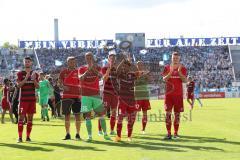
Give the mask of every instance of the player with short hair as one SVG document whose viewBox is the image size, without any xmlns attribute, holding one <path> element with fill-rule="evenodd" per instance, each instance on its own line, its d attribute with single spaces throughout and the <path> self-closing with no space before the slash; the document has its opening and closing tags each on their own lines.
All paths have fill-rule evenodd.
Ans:
<svg viewBox="0 0 240 160">
<path fill-rule="evenodd" d="M 10 80 L 6 78 L 5 80 L 4 78 L 4 84 L 2 92 L 3 90 L 3 96 L 1 100 L 2 110 L 3 110 L 2 113 L 1 122 L 3 125 L 4 121 L 4 117 L 6 113 L 7 109 L 9 112 L 9 113 L 12 123 L 14 123 L 12 112 L 12 108 L 9 96 L 10 96 Z"/>
<path fill-rule="evenodd" d="M 49 81 L 45 78 L 45 74 L 42 72 L 38 75 L 40 75 L 39 87 L 38 91 L 39 95 L 39 103 L 41 106 L 42 120 L 45 121 L 47 117 L 47 121 L 49 121 L 48 108 L 48 101 L 50 89 L 50 85 Z"/>
<path fill-rule="evenodd" d="M 25 57 L 24 60 L 24 70 L 18 72 L 17 75 L 17 85 L 19 89 L 19 112 L 18 131 L 19 138 L 18 141 L 19 143 L 22 142 L 23 122 L 26 114 L 27 116 L 27 128 L 26 141 L 30 142 L 31 141 L 30 136 L 32 129 L 32 125 L 33 117 L 36 112 L 36 97 L 35 92 L 38 87 L 39 89 L 39 76 L 36 72 L 32 70 L 33 61 L 31 57 Z"/>
<path fill-rule="evenodd" d="M 167 135 L 164 139 L 172 139 L 171 129 L 172 123 L 171 117 L 172 115 L 172 109 L 174 112 L 174 138 L 179 138 L 178 133 L 180 121 L 180 112 L 184 112 L 183 97 L 183 90 L 182 83 L 186 83 L 187 81 L 187 77 L 186 79 L 187 74 L 187 70 L 180 62 L 180 55 L 178 52 L 174 51 L 172 55 L 171 64 L 165 66 L 162 75 L 163 75 L 163 79 L 166 83 L 165 99 L 164 103 L 166 114 L 166 121 Z"/>
<path fill-rule="evenodd" d="M 108 64 L 102 68 L 103 78 L 104 83 L 103 96 L 103 103 L 106 111 L 110 110 L 111 111 L 110 116 L 110 126 L 111 132 L 110 130 L 110 135 L 115 135 L 114 129 L 116 121 L 118 100 L 118 87 L 117 78 L 116 67 L 117 67 L 115 63 L 116 59 L 116 54 L 114 51 L 110 51 L 108 57 Z M 99 123 L 99 134 L 101 134 L 101 129 L 100 120 Z"/>
<path fill-rule="evenodd" d="M 86 120 L 86 126 L 88 134 L 88 139 L 86 140 L 91 141 L 92 139 L 92 131 L 91 112 L 93 111 L 100 117 L 99 119 L 102 129 L 104 133 L 104 139 L 109 140 L 111 140 L 110 139 L 107 134 L 106 126 L 106 122 L 104 117 L 105 113 L 101 97 L 100 98 L 100 93 L 99 80 L 102 76 L 100 67 L 94 64 L 94 59 L 93 54 L 92 52 L 88 52 L 85 54 L 85 58 L 87 65 L 79 68 L 80 77 L 81 85 L 81 93 L 82 99 L 81 112 L 83 113 Z"/>
<path fill-rule="evenodd" d="M 76 67 L 76 58 L 74 57 L 68 57 L 67 60 L 67 65 L 68 67 L 60 72 L 58 84 L 61 89 L 63 90 L 62 95 L 62 112 L 65 116 L 65 125 L 66 135 L 64 139 L 62 140 L 69 140 L 71 139 L 70 130 L 70 123 L 71 111 L 72 111 L 75 117 L 75 121 L 76 133 L 75 138 L 76 140 L 80 140 L 80 127 L 81 123 L 80 114 L 81 107 L 80 84 L 78 70 Z"/>
<path fill-rule="evenodd" d="M 192 110 L 194 105 L 194 93 L 195 83 L 192 78 L 192 77 L 189 76 L 187 79 L 188 83 L 187 81 L 187 101 L 190 105 L 190 110 Z"/>
<path fill-rule="evenodd" d="M 131 62 L 130 53 L 127 60 L 125 57 L 118 66 L 117 69 L 117 74 L 119 86 L 119 94 L 118 111 L 117 130 L 117 135 L 115 139 L 116 143 L 117 142 L 121 141 L 121 135 L 123 119 L 125 117 L 127 117 L 128 122 L 127 127 L 128 135 L 128 141 L 132 141 L 132 133 L 134 124 L 136 117 L 137 109 L 135 103 L 135 98 L 134 91 L 135 81 L 137 78 L 136 73 L 136 69 L 135 65 Z"/>
<path fill-rule="evenodd" d="M 142 134 L 145 134 L 145 130 L 147 123 L 148 118 L 147 115 L 147 111 L 151 109 L 151 106 L 149 100 L 150 97 L 149 96 L 148 82 L 150 79 L 149 75 L 149 71 L 147 71 L 145 67 L 143 62 L 142 61 L 138 61 L 137 64 L 137 70 L 138 68 L 137 75 L 137 79 L 135 82 L 135 95 L 136 105 L 138 112 L 142 111 L 143 112 L 142 123 Z"/>
</svg>

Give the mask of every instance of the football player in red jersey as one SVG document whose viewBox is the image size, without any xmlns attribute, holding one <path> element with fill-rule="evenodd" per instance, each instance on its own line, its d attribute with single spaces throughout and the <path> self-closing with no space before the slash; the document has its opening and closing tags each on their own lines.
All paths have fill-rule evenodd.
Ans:
<svg viewBox="0 0 240 160">
<path fill-rule="evenodd" d="M 172 60 L 171 64 L 164 67 L 164 70 L 162 74 L 163 78 L 163 79 L 166 83 L 165 100 L 164 102 L 166 114 L 166 121 L 167 135 L 164 139 L 172 139 L 171 129 L 172 123 L 171 117 L 172 113 L 172 109 L 174 112 L 174 138 L 179 138 L 178 133 L 179 126 L 180 120 L 180 113 L 184 111 L 183 98 L 183 89 L 182 84 L 187 82 L 187 70 L 180 62 L 180 55 L 178 52 L 174 51 L 172 55 Z"/>
<path fill-rule="evenodd" d="M 116 58 L 116 54 L 114 51 L 110 51 L 109 53 L 108 60 L 108 64 L 102 68 L 103 77 L 104 85 L 103 96 L 103 100 L 104 106 L 106 111 L 110 109 L 111 113 L 110 120 L 110 128 L 111 130 L 110 135 L 115 135 L 114 129 L 116 121 L 116 114 L 118 102 L 118 90 L 117 75 L 116 71 L 117 67 L 115 63 Z M 99 120 L 99 134 L 102 134 L 100 122 Z"/>
<path fill-rule="evenodd" d="M 59 82 L 60 89 L 61 87 L 63 91 L 62 94 L 62 111 L 65 116 L 65 125 L 66 135 L 64 139 L 62 140 L 69 140 L 71 139 L 70 130 L 70 121 L 71 111 L 72 111 L 75 117 L 76 134 L 75 137 L 76 140 L 80 140 L 80 128 L 81 122 L 80 118 L 81 102 L 80 97 L 81 99 L 80 92 L 80 84 L 78 70 L 76 67 L 76 58 L 74 57 L 68 57 L 67 60 L 67 68 L 62 70 L 59 76 Z"/>
<path fill-rule="evenodd" d="M 128 55 L 128 59 L 123 59 L 122 61 L 117 68 L 117 77 L 119 85 L 119 91 L 118 96 L 119 94 L 118 111 L 117 130 L 117 135 L 115 139 L 116 143 L 117 142 L 121 141 L 121 135 L 123 119 L 125 117 L 127 117 L 128 122 L 127 127 L 128 135 L 128 141 L 132 141 L 132 133 L 137 111 L 135 100 L 134 90 L 135 82 L 137 78 L 136 67 L 131 61 L 130 55 Z"/>
<path fill-rule="evenodd" d="M 194 91 L 195 83 L 192 78 L 192 77 L 189 76 L 188 78 L 187 87 L 187 101 L 190 105 L 190 109 L 192 110 L 194 105 Z"/>
<path fill-rule="evenodd" d="M 33 61 L 31 57 L 25 57 L 24 60 L 24 70 L 18 72 L 17 75 L 17 85 L 20 90 L 19 93 L 19 112 L 18 131 L 19 138 L 18 141 L 19 143 L 22 142 L 23 123 L 25 116 L 26 114 L 27 116 L 27 126 L 26 141 L 30 142 L 31 141 L 30 136 L 32 128 L 33 115 L 36 113 L 36 97 L 35 92 L 36 88 L 39 88 L 39 76 L 36 72 L 32 70 Z"/>
<path fill-rule="evenodd" d="M 145 134 L 145 130 L 147 123 L 148 120 L 147 115 L 147 111 L 151 109 L 151 106 L 149 100 L 150 96 L 149 94 L 148 83 L 150 79 L 149 73 L 151 73 L 147 70 L 146 69 L 144 64 L 142 61 L 138 61 L 137 64 L 137 70 L 138 68 L 137 75 L 137 79 L 135 83 L 135 95 L 136 105 L 138 112 L 142 111 L 143 115 L 142 120 L 142 134 Z"/>
<path fill-rule="evenodd" d="M 1 99 L 2 109 L 3 109 L 1 123 L 4 123 L 4 117 L 6 113 L 7 110 L 9 110 L 9 114 L 12 122 L 13 124 L 14 122 L 12 114 L 12 109 L 9 97 L 10 95 L 9 90 L 10 92 L 10 80 L 8 79 L 4 79 L 3 94 L 2 101 Z"/>
<path fill-rule="evenodd" d="M 100 90 L 99 81 L 102 76 L 101 69 L 100 67 L 96 65 L 94 61 L 94 57 L 92 52 L 88 52 L 85 54 L 85 58 L 87 65 L 79 67 L 80 78 L 81 90 L 81 101 L 82 99 L 81 107 L 81 111 L 84 115 L 86 120 L 86 126 L 88 134 L 88 138 L 87 141 L 92 141 L 92 125 L 91 116 L 92 110 L 98 116 L 99 116 L 100 125 L 101 125 L 105 140 L 110 140 L 110 138 L 107 134 L 106 124 L 105 117 L 105 111 L 100 94 Z"/>
</svg>

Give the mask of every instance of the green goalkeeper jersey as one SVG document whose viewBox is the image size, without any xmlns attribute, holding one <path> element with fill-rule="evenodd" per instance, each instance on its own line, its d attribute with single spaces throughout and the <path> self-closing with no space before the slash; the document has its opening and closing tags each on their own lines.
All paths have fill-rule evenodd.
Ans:
<svg viewBox="0 0 240 160">
<path fill-rule="evenodd" d="M 39 84 L 39 89 L 38 90 L 40 97 L 47 97 L 49 94 L 51 90 L 51 86 L 48 80 L 42 80 L 44 81 L 40 81 Z"/>
<path fill-rule="evenodd" d="M 135 100 L 148 100 L 149 98 L 149 93 L 148 84 L 148 80 L 146 76 L 142 76 L 140 77 L 135 81 L 135 85 L 134 89 L 135 93 Z"/>
</svg>

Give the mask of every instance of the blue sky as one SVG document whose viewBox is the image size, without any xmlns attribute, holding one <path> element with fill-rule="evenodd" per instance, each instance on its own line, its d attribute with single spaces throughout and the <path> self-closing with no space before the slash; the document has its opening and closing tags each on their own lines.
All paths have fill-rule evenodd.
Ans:
<svg viewBox="0 0 240 160">
<path fill-rule="evenodd" d="M 146 32 L 146 38 L 161 38 L 178 37 L 182 35 L 185 37 L 239 36 L 240 24 L 239 15 L 240 5 L 238 0 L 151 0 L 63 0 L 1 0 L 0 11 L 0 44 L 6 41 L 17 44 L 17 40 L 53 40 L 53 18 L 59 18 L 59 29 L 60 39 L 69 40 L 75 38 L 80 40 L 87 39 L 113 39 L 116 32 Z"/>
</svg>

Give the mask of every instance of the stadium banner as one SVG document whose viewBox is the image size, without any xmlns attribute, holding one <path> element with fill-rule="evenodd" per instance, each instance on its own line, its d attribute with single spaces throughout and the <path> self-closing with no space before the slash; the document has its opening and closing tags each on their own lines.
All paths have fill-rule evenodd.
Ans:
<svg viewBox="0 0 240 160">
<path fill-rule="evenodd" d="M 111 45 L 109 46 L 113 45 L 113 40 L 62 40 L 60 41 L 19 41 L 18 44 L 19 48 L 26 48 L 24 49 L 32 48 L 36 49 L 45 48 L 49 49 L 60 48 L 66 48 L 64 49 L 71 48 L 102 48 L 107 45 L 107 46 Z"/>
<path fill-rule="evenodd" d="M 226 92 L 201 92 L 199 96 L 199 97 L 203 99 L 216 98 L 227 98 L 225 93 Z M 164 99 L 165 97 L 165 95 L 158 95 L 158 99 Z M 186 94 L 184 94 L 184 99 L 186 99 Z M 228 97 L 229 99 L 231 97 L 232 99 L 232 95 Z"/>
<path fill-rule="evenodd" d="M 202 99 L 207 98 L 225 98 L 225 92 L 201 92 L 200 94 L 200 98 L 204 98 Z"/>
<path fill-rule="evenodd" d="M 217 38 L 182 38 L 164 39 L 147 39 L 146 47 L 167 47 L 180 46 L 178 47 L 185 46 L 214 46 L 231 45 L 240 45 L 240 37 L 221 37 Z"/>
</svg>

